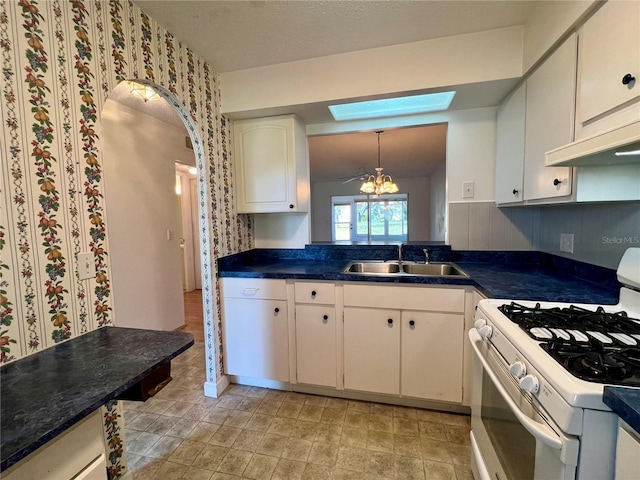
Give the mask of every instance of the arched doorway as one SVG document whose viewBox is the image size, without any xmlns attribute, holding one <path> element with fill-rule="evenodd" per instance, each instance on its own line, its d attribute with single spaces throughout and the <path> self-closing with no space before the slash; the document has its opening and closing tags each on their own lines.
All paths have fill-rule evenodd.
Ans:
<svg viewBox="0 0 640 480">
<path fill-rule="evenodd" d="M 194 242 L 200 247 L 208 244 L 209 227 L 200 209 L 208 202 L 208 185 L 202 173 L 205 164 L 203 146 L 197 126 L 182 104 L 168 91 L 151 82 L 136 80 L 163 98 L 146 102 L 131 94 L 129 82 L 121 82 L 110 94 L 101 112 L 99 126 L 101 152 L 103 157 L 105 187 L 109 200 L 105 207 L 110 236 L 110 259 L 113 281 L 114 320 L 118 326 L 167 330 L 174 330 L 185 324 L 185 312 L 183 308 L 182 270 L 180 247 L 182 236 L 175 192 L 176 162 L 196 167 L 197 177 L 190 189 L 194 189 L 197 200 L 193 205 L 196 222 Z M 207 248 L 196 248 L 197 262 L 198 287 L 205 293 L 198 306 L 200 319 L 204 305 L 212 305 L 213 299 L 210 292 L 214 291 L 210 276 L 202 273 L 210 271 L 210 255 Z M 201 324 L 196 340 L 202 342 L 206 335 L 207 327 Z M 215 364 L 208 366 L 210 380 L 215 381 Z M 204 359 L 198 367 L 203 373 L 202 383 L 206 383 Z M 203 353 L 205 346 L 200 344 L 196 349 Z M 213 333 L 213 324 L 208 329 Z"/>
</svg>

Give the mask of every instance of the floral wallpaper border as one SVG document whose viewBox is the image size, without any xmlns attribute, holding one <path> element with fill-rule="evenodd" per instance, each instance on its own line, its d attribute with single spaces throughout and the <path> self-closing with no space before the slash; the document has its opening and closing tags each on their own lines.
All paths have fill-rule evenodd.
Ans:
<svg viewBox="0 0 640 480">
<path fill-rule="evenodd" d="M 234 211 L 230 124 L 219 114 L 219 84 L 214 69 L 130 1 L 111 0 L 19 0 L 0 3 L 0 47 L 2 58 L 2 95 L 0 99 L 3 126 L 0 143 L 2 177 L 0 183 L 0 364 L 11 362 L 102 326 L 118 324 L 113 312 L 109 258 L 109 239 L 105 211 L 108 207 L 102 180 L 102 159 L 95 127 L 109 93 L 120 81 L 131 80 L 150 84 L 179 111 L 193 143 L 198 171 L 198 183 L 207 381 L 215 383 L 222 373 L 219 296 L 215 259 L 252 247 L 252 217 L 238 214 Z M 114 401 L 102 409 L 108 449 L 108 478 L 119 479 L 127 473 L 122 434 L 121 405 Z M 78 280 L 75 263 L 78 252 L 92 252 L 97 272 L 94 280 Z"/>
</svg>

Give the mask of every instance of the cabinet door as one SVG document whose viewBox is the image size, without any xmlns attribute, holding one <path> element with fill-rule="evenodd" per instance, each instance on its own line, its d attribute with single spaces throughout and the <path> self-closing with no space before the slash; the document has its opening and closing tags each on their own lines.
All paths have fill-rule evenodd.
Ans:
<svg viewBox="0 0 640 480">
<path fill-rule="evenodd" d="M 457 403 L 462 401 L 464 315 L 459 314 L 446 314 L 440 313 L 403 311 L 401 322 L 402 347 L 401 364 L 401 395 Z"/>
<path fill-rule="evenodd" d="M 237 192 L 237 210 L 242 213 L 256 213 L 296 211 L 296 177 L 295 164 L 294 121 L 292 117 L 283 118 L 255 119 L 235 122 L 234 127 L 234 149 L 236 157 Z"/>
<path fill-rule="evenodd" d="M 575 33 L 565 41 L 532 75 L 527 81 L 526 104 L 524 199 L 529 200 L 567 196 L 571 194 L 571 167 L 545 167 L 545 153 L 572 141 L 573 137 L 576 58 L 576 38 Z"/>
<path fill-rule="evenodd" d="M 232 298 L 225 298 L 223 306 L 223 343 L 225 359 L 224 366 L 227 374 L 289 382 L 288 352 L 287 303 L 282 300 L 267 300 Z"/>
<path fill-rule="evenodd" d="M 580 32 L 579 65 L 578 122 L 584 123 L 627 103 L 640 96 L 640 1 L 610 1 L 605 4 L 585 23 Z M 625 85 L 622 80 L 626 74 L 630 74 L 637 79 Z"/>
<path fill-rule="evenodd" d="M 626 429 L 632 429 L 620 419 L 619 423 L 626 425 L 619 425 L 618 430 L 615 467 L 615 478 L 623 480 L 628 479 L 638 478 L 638 458 L 640 458 L 640 436 L 631 433 Z"/>
<path fill-rule="evenodd" d="M 336 387 L 337 383 L 336 323 L 334 306 L 324 305 L 296 305 L 296 339 L 297 361 L 297 379 L 299 383 Z"/>
<path fill-rule="evenodd" d="M 396 310 L 361 308 L 344 308 L 344 385 L 346 389 L 396 395 L 400 393 L 399 385 L 400 363 L 400 312 Z"/>
<path fill-rule="evenodd" d="M 524 164 L 525 124 L 526 84 L 522 84 L 499 109 L 497 117 L 496 169 L 495 174 L 495 200 L 497 204 L 521 201 L 522 197 Z"/>
</svg>

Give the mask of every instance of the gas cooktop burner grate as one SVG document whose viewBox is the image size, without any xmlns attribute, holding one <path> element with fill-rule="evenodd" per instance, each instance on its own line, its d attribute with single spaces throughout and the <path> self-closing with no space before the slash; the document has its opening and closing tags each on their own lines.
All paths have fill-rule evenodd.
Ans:
<svg viewBox="0 0 640 480">
<path fill-rule="evenodd" d="M 497 308 L 541 345 L 540 346 L 573 375 L 586 381 L 634 386 L 640 386 L 640 320 L 628 317 L 626 312 L 607 312 L 600 306 L 592 310 L 576 306 L 542 308 L 538 303 L 534 307 L 521 305 L 513 302 Z"/>
<path fill-rule="evenodd" d="M 640 387 L 640 348 L 634 347 L 605 347 L 596 340 L 590 345 L 591 349 L 587 350 L 584 345 L 576 345 L 558 341 L 550 341 L 540 345 L 547 352 L 566 369 L 575 376 L 586 381 Z"/>
<path fill-rule="evenodd" d="M 604 342 L 628 346 L 640 345 L 640 320 L 629 317 L 626 312 L 606 312 L 603 307 L 599 306 L 594 310 L 590 310 L 576 306 L 542 308 L 538 302 L 534 307 L 521 305 L 514 302 L 497 307 L 511 320 L 517 324 L 533 338 L 537 340 L 558 340 L 582 342 L 588 342 L 590 338 L 595 337 Z"/>
</svg>

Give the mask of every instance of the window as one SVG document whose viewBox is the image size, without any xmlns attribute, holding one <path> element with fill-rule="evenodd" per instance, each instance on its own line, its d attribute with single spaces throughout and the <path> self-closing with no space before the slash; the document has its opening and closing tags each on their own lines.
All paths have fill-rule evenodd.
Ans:
<svg viewBox="0 0 640 480">
<path fill-rule="evenodd" d="M 406 194 L 399 194 L 395 195 L 371 196 L 364 195 L 354 196 L 332 196 L 333 226 L 333 233 L 332 237 L 334 241 L 346 240 L 355 241 L 406 241 L 408 232 L 407 217 L 408 200 Z"/>
<path fill-rule="evenodd" d="M 333 211 L 334 216 L 333 223 L 333 239 L 337 241 L 340 240 L 350 240 L 351 218 L 351 204 L 333 204 Z"/>
</svg>

